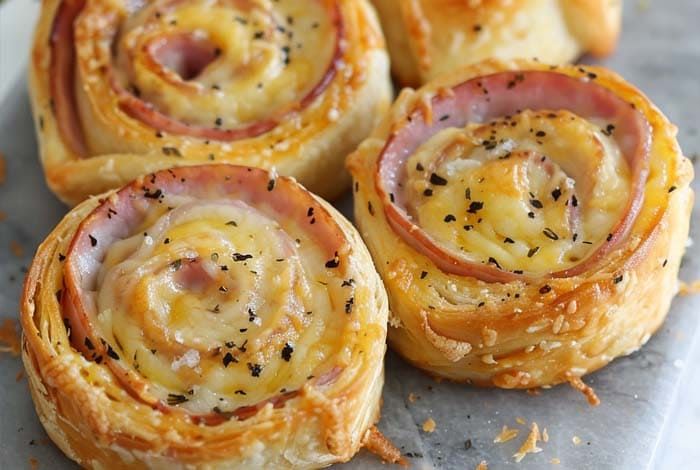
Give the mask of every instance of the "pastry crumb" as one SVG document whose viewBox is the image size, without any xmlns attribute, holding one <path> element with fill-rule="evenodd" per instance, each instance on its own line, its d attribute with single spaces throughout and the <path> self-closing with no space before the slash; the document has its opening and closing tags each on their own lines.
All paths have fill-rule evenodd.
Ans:
<svg viewBox="0 0 700 470">
<path fill-rule="evenodd" d="M 549 437 L 548 433 L 547 428 L 543 428 L 542 435 L 542 441 L 546 443 L 547 442 L 549 441 Z"/>
<path fill-rule="evenodd" d="M 435 431 L 436 427 L 436 422 L 431 418 L 427 418 L 422 425 L 422 428 L 424 432 L 431 433 Z"/>
<path fill-rule="evenodd" d="M 573 436 L 572 439 L 572 443 L 573 441 L 574 445 L 578 445 L 577 446 L 581 444 L 581 439 L 577 436 Z"/>
<path fill-rule="evenodd" d="M 411 403 L 415 403 L 420 397 L 414 393 L 412 392 L 410 392 L 408 396 L 408 401 Z"/>
<path fill-rule="evenodd" d="M 539 388 L 529 388 L 525 390 L 527 394 L 533 396 L 537 396 L 541 395 L 541 389 Z"/>
<path fill-rule="evenodd" d="M 475 470 L 488 470 L 488 465 L 486 461 L 484 460 L 482 460 L 475 468 Z"/>
<path fill-rule="evenodd" d="M 500 433 L 494 439 L 493 443 L 504 443 L 509 441 L 517 437 L 519 433 L 519 430 L 514 428 L 510 428 L 506 425 L 504 425 Z"/>
<path fill-rule="evenodd" d="M 555 465 L 559 465 L 561 462 L 559 458 L 552 458 L 550 461 L 551 464 Z"/>
<path fill-rule="evenodd" d="M 37 470 L 39 466 L 39 463 L 37 459 L 32 457 L 30 458 L 29 459 L 29 463 L 31 470 Z"/>
<path fill-rule="evenodd" d="M 0 328 L 0 352 L 8 352 L 14 356 L 18 356 L 20 352 L 20 339 L 17 330 L 16 321 L 6 318 Z"/>
<path fill-rule="evenodd" d="M 700 280 L 696 280 L 689 283 L 683 282 L 679 282 L 679 290 L 678 292 L 680 296 L 692 295 L 700 293 Z"/>
<path fill-rule="evenodd" d="M 366 433 L 363 445 L 366 449 L 381 458 L 383 462 L 388 462 L 401 465 L 406 467 L 407 463 L 403 458 L 399 449 L 385 436 L 380 432 L 376 426 L 372 426 Z"/>
<path fill-rule="evenodd" d="M 526 421 L 521 417 L 516 417 L 515 421 L 519 424 L 521 425 L 525 425 L 526 423 Z"/>
<path fill-rule="evenodd" d="M 14 240 L 10 240 L 10 250 L 12 254 L 16 257 L 21 258 L 24 254 L 24 249 L 20 243 Z"/>
<path fill-rule="evenodd" d="M 566 373 L 566 378 L 571 386 L 586 396 L 588 403 L 592 406 L 597 406 L 600 404 L 600 400 L 595 392 L 593 388 L 585 384 L 582 379 L 578 376 L 573 375 L 570 371 Z"/>
<path fill-rule="evenodd" d="M 533 453 L 538 453 L 543 450 L 537 446 L 537 442 L 541 439 L 539 428 L 536 422 L 531 423 L 531 429 L 529 434 L 526 439 L 523 443 L 518 451 L 513 456 L 516 462 L 520 462 L 524 459 L 527 454 Z"/>
</svg>

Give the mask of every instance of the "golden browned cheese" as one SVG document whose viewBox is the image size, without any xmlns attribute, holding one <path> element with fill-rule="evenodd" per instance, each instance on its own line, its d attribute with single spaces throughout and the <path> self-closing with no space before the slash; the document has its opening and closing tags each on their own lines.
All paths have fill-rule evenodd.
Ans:
<svg viewBox="0 0 700 470">
<path fill-rule="evenodd" d="M 344 157 L 368 134 L 391 101 L 388 58 L 376 13 L 367 0 L 216 0 L 159 0 L 150 2 L 79 0 L 50 0 L 43 3 L 34 38 L 30 70 L 32 105 L 47 184 L 63 201 L 74 205 L 88 196 L 116 188 L 141 175 L 169 167 L 221 162 L 261 167 L 292 176 L 314 192 L 330 199 L 346 190 L 350 180 L 343 166 Z"/>
<path fill-rule="evenodd" d="M 488 58 L 507 59 L 536 57 L 547 63 L 570 62 L 586 52 L 599 57 L 609 54 L 615 47 L 620 30 L 622 4 L 620 0 L 372 0 L 379 13 L 391 56 L 393 73 L 403 85 L 418 86 L 449 70 Z"/>
<path fill-rule="evenodd" d="M 689 186 L 694 170 L 676 143 L 676 127 L 636 88 L 602 67 L 547 66 L 537 62 L 490 60 L 443 75 L 417 91 L 404 90 L 387 118 L 347 161 L 354 180 L 355 220 L 382 276 L 390 298 L 389 344 L 413 364 L 439 377 L 486 386 L 528 388 L 571 381 L 641 347 L 662 324 L 678 286 L 677 273 L 686 242 L 694 195 Z M 590 96 L 562 93 L 572 109 L 522 108 L 507 116 L 491 116 L 485 108 L 504 105 L 500 92 L 519 100 L 519 93 L 538 92 L 537 79 L 590 92 Z M 403 167 L 386 169 L 387 152 L 403 155 L 396 144 L 432 125 L 439 128 L 407 153 Z M 635 116 L 640 124 L 636 136 L 630 123 L 620 120 L 617 127 L 573 111 L 577 108 L 599 109 L 601 114 Z M 472 107 L 476 116 L 490 116 L 454 126 L 441 124 L 470 106 L 465 93 L 480 101 Z M 625 151 L 637 137 L 644 170 Z M 553 86 L 542 88 L 541 100 L 559 91 Z"/>
<path fill-rule="evenodd" d="M 50 437 L 67 456 L 86 468 L 209 468 L 316 468 L 349 460 L 362 445 L 379 446 L 386 452 L 396 450 L 372 427 L 379 418 L 388 307 L 386 293 L 358 233 L 342 215 L 289 178 L 250 168 L 215 165 L 166 170 L 139 180 L 122 190 L 87 200 L 71 210 L 41 245 L 27 276 L 22 302 L 23 359 L 37 414 Z"/>
</svg>

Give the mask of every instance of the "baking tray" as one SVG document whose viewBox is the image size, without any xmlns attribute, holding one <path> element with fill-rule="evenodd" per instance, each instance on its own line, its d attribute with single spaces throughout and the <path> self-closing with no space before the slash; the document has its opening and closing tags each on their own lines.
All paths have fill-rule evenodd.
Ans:
<svg viewBox="0 0 700 470">
<path fill-rule="evenodd" d="M 620 359 L 585 380 L 595 388 L 602 402 L 599 407 L 590 407 L 582 395 L 565 385 L 542 391 L 537 397 L 521 391 L 482 389 L 436 381 L 415 370 L 390 351 L 386 359 L 386 383 L 380 428 L 402 451 L 414 468 L 473 468 L 484 459 L 491 470 L 505 468 L 637 469 L 666 466 L 661 462 L 669 417 L 675 409 L 677 394 L 698 332 L 700 297 L 679 297 L 673 302 L 670 315 L 658 333 L 638 352 Z M 17 315 L 22 279 L 37 246 L 67 210 L 46 188 L 40 168 L 23 70 L 29 45 L 8 34 L 6 25 L 0 31 L 0 50 L 15 56 L 0 58 L 0 63 L 17 66 L 16 80 L 0 88 L 6 95 L 0 98 L 0 151 L 6 155 L 8 179 L 0 188 L 0 210 L 8 215 L 0 224 L 0 320 Z M 640 88 L 680 127 L 679 138 L 687 156 L 700 149 L 700 105 L 698 98 L 700 71 L 700 36 L 696 24 L 700 16 L 700 1 L 676 0 L 672 2 L 626 1 L 622 41 L 616 54 L 604 62 Z M 20 359 L 1 354 L 0 367 L 0 469 L 27 468 L 35 458 L 40 468 L 65 469 L 76 468 L 47 438 L 35 414 L 25 380 L 16 378 L 22 367 Z M 527 455 L 519 464 L 512 457 L 526 436 L 531 421 L 548 430 L 549 442 L 539 444 L 543 452 Z M 700 246 L 690 245 L 682 264 L 681 279 L 700 278 Z M 387 468 L 376 458 L 362 451 L 353 461 L 338 467 L 372 469 Z M 505 424 L 520 429 L 519 437 L 502 445 L 492 442 Z M 438 425 L 433 433 L 422 432 L 422 422 L 431 417 Z M 690 239 L 700 226 L 700 211 L 694 210 Z M 16 2 L 1 7 L 0 13 L 24 8 Z M 348 197 L 339 204 L 348 215 L 351 203 Z M 12 242 L 20 243 L 23 253 L 8 249 Z M 25 1 L 27 9 L 36 10 L 36 5 Z M 11 24 L 6 15 L 0 24 Z M 517 417 L 528 424 L 517 424 Z M 411 393 L 418 399 L 408 400 Z"/>
</svg>

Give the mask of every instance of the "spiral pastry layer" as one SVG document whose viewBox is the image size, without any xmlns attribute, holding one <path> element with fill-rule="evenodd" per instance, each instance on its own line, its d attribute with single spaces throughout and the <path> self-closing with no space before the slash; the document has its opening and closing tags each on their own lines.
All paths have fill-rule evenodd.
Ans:
<svg viewBox="0 0 700 470">
<path fill-rule="evenodd" d="M 506 60 L 524 57 L 536 57 L 547 63 L 570 62 L 586 52 L 598 57 L 607 55 L 614 49 L 620 31 L 622 0 L 372 0 L 379 13 L 391 56 L 393 73 L 403 85 L 417 86 L 453 69 L 489 58 Z"/>
<path fill-rule="evenodd" d="M 350 182 L 343 168 L 343 159 L 368 134 L 391 100 L 387 55 L 375 13 L 366 0 L 154 0 L 150 2 L 81 0 L 53 0 L 44 2 L 35 35 L 30 75 L 30 88 L 43 165 L 49 187 L 64 201 L 74 204 L 89 196 L 122 186 L 140 175 L 171 167 L 218 162 L 234 163 L 270 169 L 296 178 L 310 190 L 329 198 L 339 195 Z"/>
<path fill-rule="evenodd" d="M 693 177 L 692 165 L 682 155 L 675 137 L 676 129 L 644 95 L 616 75 L 600 67 L 547 66 L 537 62 L 500 62 L 494 60 L 468 67 L 430 83 L 418 91 L 404 90 L 385 121 L 350 158 L 348 165 L 355 180 L 355 217 L 387 287 L 392 314 L 389 343 L 412 363 L 436 375 L 455 380 L 508 388 L 525 388 L 554 384 L 596 370 L 616 357 L 637 350 L 662 323 L 677 288 L 677 272 L 686 241 L 693 194 L 689 184 Z"/>
<path fill-rule="evenodd" d="M 50 437 L 68 456 L 87 468 L 316 468 L 352 458 L 378 418 L 383 376 L 387 313 L 387 297 L 367 251 L 353 227 L 338 212 L 291 179 L 248 167 L 212 165 L 177 168 L 148 175 L 118 191 L 85 201 L 70 212 L 41 245 L 27 277 L 22 303 L 23 358 L 37 412 Z"/>
</svg>

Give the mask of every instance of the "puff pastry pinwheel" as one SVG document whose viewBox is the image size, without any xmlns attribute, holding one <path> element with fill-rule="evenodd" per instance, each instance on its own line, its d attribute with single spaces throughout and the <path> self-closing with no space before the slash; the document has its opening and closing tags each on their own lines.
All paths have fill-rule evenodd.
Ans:
<svg viewBox="0 0 700 470">
<path fill-rule="evenodd" d="M 608 55 L 615 48 L 621 25 L 622 0 L 372 0 L 378 11 L 387 40 L 394 74 L 403 85 L 417 86 L 453 69 L 489 58 L 506 60 L 533 56 L 547 63 L 568 62 L 587 52 L 598 57 Z"/>
<path fill-rule="evenodd" d="M 676 129 L 642 93 L 610 71 L 598 67 L 548 66 L 535 62 L 501 62 L 493 60 L 465 68 L 414 91 L 404 90 L 385 122 L 348 159 L 355 182 L 355 218 L 388 290 L 392 316 L 388 342 L 409 361 L 437 376 L 481 385 L 508 388 L 529 388 L 573 380 L 639 348 L 662 323 L 677 288 L 677 273 L 686 242 L 693 194 L 689 186 L 694 169 L 678 148 Z"/>
<path fill-rule="evenodd" d="M 382 384 L 388 302 L 380 280 L 356 230 L 338 212 L 288 177 L 278 177 L 263 170 L 239 166 L 215 165 L 182 167 L 145 176 L 119 191 L 86 200 L 71 211 L 41 245 L 27 277 L 22 302 L 23 358 L 38 415 L 52 440 L 71 458 L 88 468 L 314 468 L 350 459 L 367 438 L 378 416 Z"/>
<path fill-rule="evenodd" d="M 367 0 L 152 0 L 148 1 L 45 0 L 35 34 L 30 73 L 30 89 L 43 166 L 49 187 L 64 201 L 73 205 L 89 196 L 120 187 L 141 175 L 171 167 L 221 162 L 266 168 L 296 178 L 310 190 L 326 198 L 334 198 L 348 188 L 351 179 L 344 170 L 344 159 L 370 132 L 391 101 L 388 58 L 376 14 Z"/>
</svg>

